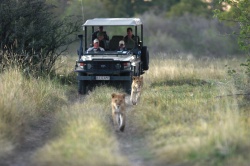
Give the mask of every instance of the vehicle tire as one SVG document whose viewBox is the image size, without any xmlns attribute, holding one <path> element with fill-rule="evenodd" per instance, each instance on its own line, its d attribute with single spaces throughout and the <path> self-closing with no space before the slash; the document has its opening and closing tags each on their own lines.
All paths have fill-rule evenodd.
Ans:
<svg viewBox="0 0 250 166">
<path fill-rule="evenodd" d="M 124 86 L 124 91 L 128 94 L 132 93 L 131 92 L 132 76 L 131 73 L 127 73 L 129 74 L 126 74 L 126 76 L 130 76 L 130 80 L 125 80 L 123 86 L 124 84 L 123 88 Z"/>
<path fill-rule="evenodd" d="M 143 46 L 142 49 L 141 55 L 141 59 L 143 63 L 143 70 L 148 70 L 149 68 L 149 53 L 147 49 L 147 46 Z"/>
<path fill-rule="evenodd" d="M 85 80 L 78 80 L 78 93 L 83 95 L 87 93 L 87 81 Z M 85 74 L 79 73 L 78 74 L 79 76 L 83 76 Z"/>
</svg>

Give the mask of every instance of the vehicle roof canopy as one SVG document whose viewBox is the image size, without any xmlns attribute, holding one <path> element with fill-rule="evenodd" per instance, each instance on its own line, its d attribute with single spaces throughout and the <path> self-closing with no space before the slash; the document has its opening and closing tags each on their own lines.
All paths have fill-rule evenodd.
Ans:
<svg viewBox="0 0 250 166">
<path fill-rule="evenodd" d="M 84 26 L 135 26 L 142 25 L 142 23 L 140 19 L 141 18 L 93 18 L 95 19 L 90 19 L 86 21 L 83 25 Z"/>
</svg>

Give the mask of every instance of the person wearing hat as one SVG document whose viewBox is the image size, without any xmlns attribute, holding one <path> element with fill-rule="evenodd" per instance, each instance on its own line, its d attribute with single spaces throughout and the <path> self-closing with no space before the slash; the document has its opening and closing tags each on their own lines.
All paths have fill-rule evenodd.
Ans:
<svg viewBox="0 0 250 166">
<path fill-rule="evenodd" d="M 103 26 L 99 26 L 98 30 L 93 33 L 92 36 L 92 40 L 93 40 L 97 38 L 97 34 L 100 32 L 102 32 L 104 36 L 105 41 L 106 40 L 109 40 L 109 36 L 107 35 L 106 31 L 103 30 Z"/>
<path fill-rule="evenodd" d="M 97 39 L 96 38 L 93 42 L 93 47 L 90 47 L 87 51 L 87 52 L 91 51 L 95 51 L 93 52 L 98 51 L 105 51 L 104 48 L 100 47 L 99 44 L 99 40 Z"/>
<path fill-rule="evenodd" d="M 99 41 L 99 46 L 105 49 L 106 51 L 107 47 L 107 42 L 104 38 L 104 33 L 102 32 L 98 32 L 97 34 L 97 38 Z"/>
<path fill-rule="evenodd" d="M 119 46 L 117 50 L 118 51 L 126 51 L 127 50 L 125 46 L 125 42 L 122 40 L 120 41 L 119 42 Z"/>
</svg>

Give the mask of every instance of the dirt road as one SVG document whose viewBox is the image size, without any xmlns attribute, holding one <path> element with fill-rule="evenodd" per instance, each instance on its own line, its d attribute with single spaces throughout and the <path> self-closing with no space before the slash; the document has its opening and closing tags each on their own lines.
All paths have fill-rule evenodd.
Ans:
<svg viewBox="0 0 250 166">
<path fill-rule="evenodd" d="M 119 143 L 119 148 L 121 153 L 129 160 L 130 164 L 130 166 L 152 166 L 152 164 L 150 160 L 149 160 L 151 155 L 148 149 L 147 148 L 147 143 L 145 139 L 145 135 L 142 133 L 137 131 L 141 130 L 136 126 L 135 125 L 129 117 L 135 110 L 133 108 L 134 106 L 130 103 L 129 98 L 129 96 L 126 96 L 127 110 L 127 118 L 125 131 L 123 133 L 119 132 L 117 132 L 117 139 Z"/>
<path fill-rule="evenodd" d="M 30 161 L 31 161 L 30 157 L 32 156 L 33 152 L 34 152 L 45 144 L 49 139 L 49 133 L 52 128 L 53 124 L 53 116 L 51 115 L 42 117 L 39 121 L 38 121 L 32 124 L 31 126 L 26 132 L 25 136 L 19 146 L 17 146 L 15 150 L 14 148 L 14 153 L 1 159 L 0 160 L 0 165 L 3 166 L 27 166 L 31 165 Z"/>
<path fill-rule="evenodd" d="M 31 157 L 34 152 L 46 144 L 46 143 L 50 138 L 50 134 L 49 136 L 50 131 L 53 127 L 53 115 L 49 116 L 43 117 L 38 121 L 31 125 L 30 129 L 26 131 L 25 137 L 23 139 L 22 143 L 15 149 L 13 154 L 5 157 L 5 158 L 0 159 L 0 166 L 31 166 Z M 138 128 L 131 122 L 129 118 L 127 120 L 126 127 L 124 132 L 115 132 L 119 145 L 120 153 L 130 162 L 130 166 L 151 166 L 152 164 L 147 160 L 150 155 L 145 147 L 146 143 L 143 135 L 138 133 Z M 133 106 L 129 102 L 129 98 L 127 95 L 126 99 L 127 105 L 127 113 L 128 117 L 133 110 Z M 73 102 L 78 102 L 76 101 L 72 100 Z M 83 100 L 78 100 L 79 102 Z"/>
</svg>

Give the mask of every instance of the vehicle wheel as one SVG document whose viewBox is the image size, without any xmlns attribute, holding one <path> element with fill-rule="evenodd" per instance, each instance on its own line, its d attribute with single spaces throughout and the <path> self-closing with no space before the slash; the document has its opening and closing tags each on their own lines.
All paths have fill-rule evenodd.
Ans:
<svg viewBox="0 0 250 166">
<path fill-rule="evenodd" d="M 79 94 L 83 94 L 83 95 L 87 93 L 87 81 L 82 80 L 78 80 L 78 92 Z M 82 76 L 84 75 L 80 73 L 77 75 Z"/>
<path fill-rule="evenodd" d="M 149 53 L 146 46 L 143 46 L 142 48 L 141 59 L 143 63 L 143 70 L 148 70 L 149 68 Z"/>
<path fill-rule="evenodd" d="M 131 93 L 131 89 L 132 79 L 132 77 L 130 73 L 125 76 L 130 76 L 130 80 L 126 80 L 124 83 L 124 87 L 123 85 L 124 88 L 124 91 L 129 94 Z"/>
</svg>

